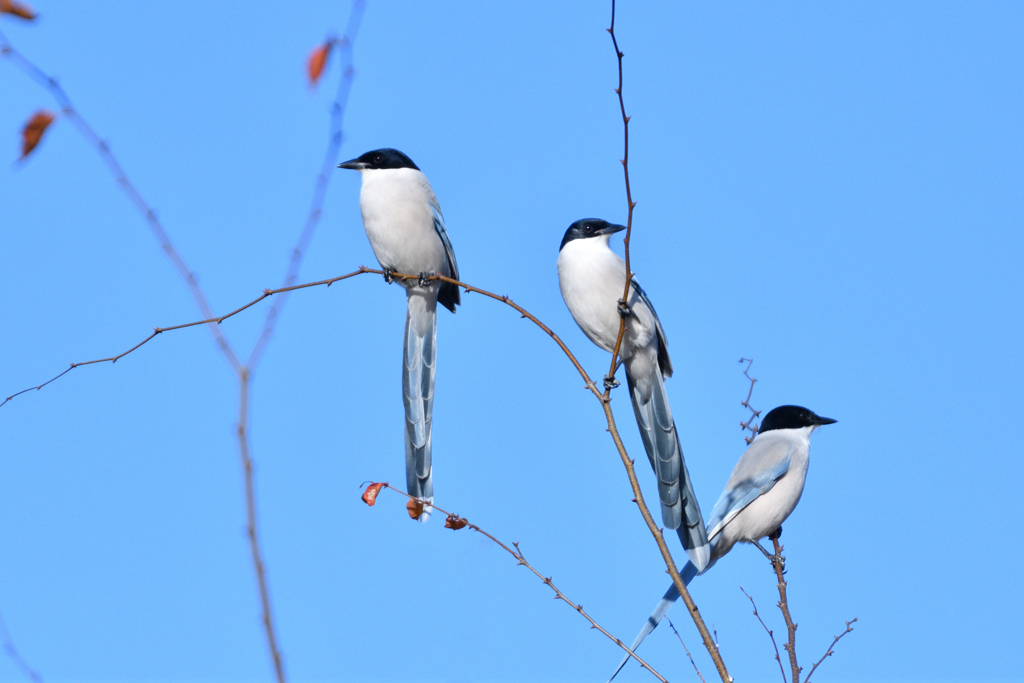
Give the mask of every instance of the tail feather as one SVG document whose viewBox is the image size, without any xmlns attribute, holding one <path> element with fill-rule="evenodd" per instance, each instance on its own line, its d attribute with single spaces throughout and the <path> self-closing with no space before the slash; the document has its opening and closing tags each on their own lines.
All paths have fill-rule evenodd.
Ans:
<svg viewBox="0 0 1024 683">
<path fill-rule="evenodd" d="M 406 322 L 403 367 L 403 397 L 406 421 L 405 438 L 407 489 L 409 495 L 432 501 L 431 429 L 435 374 L 436 348 L 436 307 L 431 306 L 424 309 L 410 296 Z M 430 517 L 430 508 L 428 504 L 418 519 L 424 523 Z"/>
<path fill-rule="evenodd" d="M 682 544 L 690 560 L 700 569 L 706 565 L 710 556 L 710 548 L 706 530 L 690 477 L 686 467 L 660 370 L 652 372 L 649 390 L 646 394 L 638 385 L 627 367 L 627 381 L 640 433 L 649 459 L 657 477 L 663 522 L 667 528 L 676 529 Z"/>
<path fill-rule="evenodd" d="M 648 635 L 658 626 L 673 604 L 681 596 L 673 583 L 656 606 L 652 614 L 646 621 L 630 648 L 634 652 Z M 684 567 L 681 574 L 684 585 L 688 585 L 699 572 L 692 562 L 688 562 Z M 607 682 L 610 683 L 627 663 L 631 656 L 627 653 L 621 661 Z"/>
</svg>

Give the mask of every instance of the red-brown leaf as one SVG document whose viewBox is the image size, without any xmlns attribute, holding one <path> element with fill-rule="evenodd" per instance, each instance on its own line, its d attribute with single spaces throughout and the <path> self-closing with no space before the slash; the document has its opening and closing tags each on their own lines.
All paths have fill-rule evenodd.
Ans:
<svg viewBox="0 0 1024 683">
<path fill-rule="evenodd" d="M 424 506 L 423 501 L 416 499 L 410 499 L 406 506 L 408 513 L 412 519 L 418 519 L 423 512 Z"/>
<path fill-rule="evenodd" d="M 364 492 L 361 499 L 369 506 L 373 506 L 375 503 L 377 495 L 386 484 L 384 483 L 371 483 Z"/>
<path fill-rule="evenodd" d="M 31 7 L 15 0 L 0 0 L 0 13 L 10 14 L 30 21 L 35 19 L 37 15 Z"/>
<path fill-rule="evenodd" d="M 310 86 L 316 86 L 325 66 L 333 44 L 333 40 L 329 40 L 324 43 L 313 50 L 310 54 L 307 61 L 307 70 Z"/>
<path fill-rule="evenodd" d="M 39 110 L 30 118 L 21 131 L 22 139 L 22 144 L 21 148 L 22 154 L 21 158 L 23 159 L 34 150 L 41 140 L 44 133 L 48 127 L 54 120 L 54 114 L 45 110 Z"/>
<path fill-rule="evenodd" d="M 453 516 L 454 515 L 449 515 L 446 520 L 445 524 L 445 528 L 449 528 L 454 530 L 458 530 L 464 528 L 469 523 L 466 519 Z"/>
</svg>

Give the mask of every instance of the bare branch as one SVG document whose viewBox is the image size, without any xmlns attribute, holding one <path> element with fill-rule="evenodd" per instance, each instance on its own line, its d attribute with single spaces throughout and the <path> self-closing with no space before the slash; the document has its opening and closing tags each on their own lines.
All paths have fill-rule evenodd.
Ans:
<svg viewBox="0 0 1024 683">
<path fill-rule="evenodd" d="M 681 637 L 681 636 L 666 613 L 665 618 L 671 628 L 677 637 L 683 647 L 686 654 L 700 680 L 705 683 L 705 681 Z"/>
<path fill-rule="evenodd" d="M 771 563 L 777 577 L 780 599 L 778 606 L 784 617 L 788 632 L 788 642 L 783 645 L 788 652 L 792 673 L 793 683 L 800 683 L 799 675 L 802 670 L 798 665 L 796 651 L 796 636 L 797 624 L 792 621 L 788 605 L 787 594 L 787 584 L 784 577 L 783 569 L 785 565 L 785 559 L 782 554 L 783 546 L 779 543 L 777 534 L 772 539 L 774 545 L 775 557 Z"/>
<path fill-rule="evenodd" d="M 623 168 L 628 209 L 626 231 L 624 242 L 624 256 L 626 276 L 623 296 L 620 302 L 620 310 L 628 310 L 629 289 L 633 275 L 630 266 L 630 245 L 633 211 L 636 203 L 632 200 L 628 166 L 629 150 L 629 131 L 628 126 L 630 118 L 626 113 L 622 91 L 623 87 L 623 72 L 622 59 L 624 55 L 619 48 L 614 31 L 615 19 L 615 0 L 612 0 L 612 13 L 610 26 L 607 30 L 612 39 L 616 55 L 618 67 L 618 86 L 615 90 L 618 97 L 623 124 L 624 134 L 624 152 L 621 161 Z M 626 326 L 626 316 L 622 316 L 620 320 L 620 326 L 613 352 L 610 369 L 606 379 L 605 401 L 610 400 L 610 394 L 622 341 Z"/>
<path fill-rule="evenodd" d="M 247 427 L 249 418 L 248 406 L 250 397 L 250 389 L 248 369 L 243 367 L 239 373 L 239 414 L 237 426 L 237 435 L 244 476 L 247 523 L 246 528 L 261 601 L 262 621 L 267 637 L 268 646 L 278 681 L 282 683 L 286 680 L 283 665 L 282 658 L 275 631 L 266 577 L 266 572 L 259 543 L 256 510 L 256 502 L 253 466 L 250 450 Z"/>
<path fill-rule="evenodd" d="M 666 679 L 630 649 L 619 639 L 612 635 L 602 627 L 588 614 L 584 611 L 583 607 L 567 598 L 553 582 L 552 577 L 546 577 L 537 570 L 525 557 L 517 541 L 513 543 L 514 550 L 498 539 L 478 526 L 459 516 L 442 509 L 432 502 L 427 502 L 416 498 L 401 490 L 386 483 L 375 483 L 394 491 L 404 496 L 411 501 L 416 501 L 422 505 L 428 505 L 447 516 L 446 528 L 460 528 L 467 527 L 483 535 L 499 546 L 515 558 L 518 564 L 526 567 L 546 585 L 554 591 L 556 599 L 563 601 L 589 622 L 592 628 L 599 631 L 635 659 L 663 683 L 667 683 Z"/>
<path fill-rule="evenodd" d="M 775 658 L 778 663 L 782 677 L 783 683 L 787 683 L 787 679 L 781 660 L 777 645 L 773 635 L 773 631 L 769 629 L 760 616 L 758 612 L 753 598 L 740 586 L 741 591 L 751 602 L 753 609 L 753 613 L 770 637 L 775 653 Z"/>
<path fill-rule="evenodd" d="M 821 663 L 828 657 L 834 654 L 833 649 L 840 639 L 853 630 L 852 624 L 858 621 L 858 617 L 846 622 L 846 630 L 837 636 L 835 636 L 833 641 L 826 652 L 822 657 L 812 668 L 808 675 L 804 680 L 804 683 L 809 683 L 812 675 Z"/>
<path fill-rule="evenodd" d="M 357 36 L 366 0 L 354 0 L 344 36 L 334 42 L 342 54 L 341 73 L 338 89 L 331 109 L 328 142 L 321 168 L 315 184 L 309 213 L 304 228 L 292 252 L 282 287 L 287 287 L 295 284 L 301 264 L 320 219 L 329 182 L 334 173 L 339 151 L 344 138 L 342 123 L 354 75 L 352 45 Z M 287 295 L 276 298 L 266 316 L 262 330 L 246 362 L 251 374 L 255 371 L 274 332 L 275 324 L 287 301 Z"/>
<path fill-rule="evenodd" d="M 173 244 L 157 215 L 131 181 L 106 141 L 101 138 L 75 108 L 70 98 L 56 79 L 46 73 L 25 57 L 0 32 L 0 53 L 10 59 L 12 63 L 47 90 L 58 104 L 65 117 L 70 120 L 102 159 L 125 195 L 145 220 L 161 248 L 185 283 L 202 315 L 207 318 L 214 317 L 207 299 L 191 270 Z M 232 347 L 216 325 L 207 325 L 222 353 L 236 372 L 241 368 L 241 363 Z"/>
<path fill-rule="evenodd" d="M 265 290 L 262 295 L 222 316 L 211 316 L 197 321 L 164 327 L 156 327 L 153 332 L 141 341 L 125 351 L 116 355 L 109 357 L 73 363 L 66 369 L 48 381 L 13 394 L 0 403 L 0 408 L 14 398 L 29 391 L 41 389 L 76 368 L 82 366 L 107 362 L 113 363 L 140 348 L 161 333 L 208 324 L 219 324 L 275 294 L 324 285 L 328 286 L 335 282 L 368 272 L 376 272 L 361 269 L 338 277 L 297 285 L 270 290 Z M 239 367 L 238 372 L 245 368 Z"/>
<path fill-rule="evenodd" d="M 761 415 L 761 410 L 756 410 L 751 406 L 750 401 L 754 387 L 757 379 L 750 376 L 749 371 L 754 359 L 740 358 L 739 363 L 747 362 L 747 366 L 743 371 L 744 376 L 750 381 L 750 385 L 747 398 L 740 402 L 742 406 L 750 410 L 751 416 L 746 422 L 740 421 L 741 430 L 750 431 L 750 437 L 743 437 L 747 445 L 751 443 L 758 433 L 759 425 L 753 422 Z"/>
</svg>

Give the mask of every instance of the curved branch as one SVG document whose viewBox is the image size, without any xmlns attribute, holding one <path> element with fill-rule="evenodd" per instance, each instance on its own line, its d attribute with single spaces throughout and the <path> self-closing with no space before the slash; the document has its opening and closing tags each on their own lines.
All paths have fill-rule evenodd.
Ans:
<svg viewBox="0 0 1024 683">
<path fill-rule="evenodd" d="M 588 614 L 584 610 L 582 606 L 571 601 L 555 585 L 551 577 L 545 577 L 531 564 L 527 561 L 517 542 L 512 543 L 514 550 L 478 526 L 461 517 L 447 511 L 439 507 L 431 501 L 429 506 L 446 515 L 446 528 L 458 529 L 465 526 L 483 535 L 499 546 L 515 558 L 518 564 L 524 566 L 555 592 L 556 599 L 562 600 L 588 621 L 593 629 L 598 630 L 631 656 L 663 683 L 668 681 L 621 641 L 602 627 Z M 404 496 L 410 500 L 423 504 L 422 500 L 416 498 L 401 490 L 386 483 L 374 483 L 380 486 L 394 491 Z"/>
</svg>

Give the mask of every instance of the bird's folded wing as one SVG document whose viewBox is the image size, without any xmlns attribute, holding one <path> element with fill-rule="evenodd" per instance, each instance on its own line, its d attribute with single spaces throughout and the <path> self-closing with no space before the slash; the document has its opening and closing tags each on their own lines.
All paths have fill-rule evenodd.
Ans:
<svg viewBox="0 0 1024 683">
<path fill-rule="evenodd" d="M 436 201 L 431 201 L 434 228 L 444 247 L 451 279 L 459 280 L 459 273 L 455 255 L 446 228 L 443 216 Z M 454 313 L 455 306 L 461 304 L 461 297 L 458 287 L 450 283 L 441 283 L 438 301 Z"/>
<path fill-rule="evenodd" d="M 788 472 L 791 460 L 791 448 L 786 442 L 766 441 L 759 441 L 755 439 L 738 463 L 725 489 L 713 508 L 707 527 L 709 538 L 714 539 L 726 524 L 748 505 L 772 488 L 778 480 Z"/>
<path fill-rule="evenodd" d="M 640 285 L 635 276 L 631 281 L 633 290 L 650 311 L 655 323 L 658 340 L 658 360 L 662 373 L 666 377 L 671 377 L 673 373 L 671 362 L 667 350 L 667 338 L 654 307 L 646 293 Z"/>
</svg>

